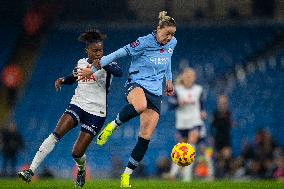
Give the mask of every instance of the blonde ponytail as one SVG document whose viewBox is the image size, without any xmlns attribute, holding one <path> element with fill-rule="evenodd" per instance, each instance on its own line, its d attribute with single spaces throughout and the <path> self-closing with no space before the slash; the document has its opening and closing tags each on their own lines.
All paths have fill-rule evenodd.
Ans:
<svg viewBox="0 0 284 189">
<path fill-rule="evenodd" d="M 162 28 L 166 26 L 176 26 L 176 22 L 175 21 L 172 17 L 168 16 L 166 11 L 161 11 L 160 13 L 159 11 L 158 21 L 159 19 L 158 23 L 158 27 L 159 26 Z"/>
<path fill-rule="evenodd" d="M 158 20 L 159 19 L 160 20 L 164 20 L 167 14 L 167 12 L 165 11 L 161 11 L 159 14 Z"/>
</svg>

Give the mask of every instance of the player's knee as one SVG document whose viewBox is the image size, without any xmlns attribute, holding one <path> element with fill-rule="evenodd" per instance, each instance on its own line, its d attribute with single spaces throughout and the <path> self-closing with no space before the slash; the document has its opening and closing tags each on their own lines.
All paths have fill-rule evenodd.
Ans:
<svg viewBox="0 0 284 189">
<path fill-rule="evenodd" d="M 139 132 L 139 136 L 147 140 L 150 140 L 153 133 L 147 130 L 142 130 Z"/>
<path fill-rule="evenodd" d="M 83 153 L 73 149 L 72 152 L 72 157 L 75 159 L 80 158 L 85 154 Z"/>
<path fill-rule="evenodd" d="M 133 105 L 135 109 L 138 113 L 141 113 L 147 109 L 147 102 L 146 101 L 144 102 L 143 100 L 142 102 L 138 102 L 134 104 Z"/>
<path fill-rule="evenodd" d="M 188 139 L 188 142 L 191 144 L 197 144 L 199 138 L 198 135 L 193 135 L 195 134 L 191 135 L 190 135 Z"/>
</svg>

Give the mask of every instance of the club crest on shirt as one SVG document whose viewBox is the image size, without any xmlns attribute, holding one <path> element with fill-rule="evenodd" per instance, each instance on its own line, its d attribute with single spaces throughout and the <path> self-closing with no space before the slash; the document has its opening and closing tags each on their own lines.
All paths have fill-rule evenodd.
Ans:
<svg viewBox="0 0 284 189">
<path fill-rule="evenodd" d="M 139 40 L 137 40 L 131 43 L 130 44 L 131 47 L 133 48 L 137 47 L 140 43 Z"/>
<path fill-rule="evenodd" d="M 168 49 L 168 53 L 173 54 L 173 50 L 174 49 L 170 48 Z"/>
</svg>

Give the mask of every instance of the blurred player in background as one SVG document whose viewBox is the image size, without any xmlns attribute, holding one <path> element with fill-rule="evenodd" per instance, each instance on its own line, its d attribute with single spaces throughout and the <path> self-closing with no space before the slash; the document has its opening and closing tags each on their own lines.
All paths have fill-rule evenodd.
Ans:
<svg viewBox="0 0 284 189">
<path fill-rule="evenodd" d="M 211 125 L 212 135 L 214 139 L 214 145 L 216 152 L 215 178 L 221 178 L 225 177 L 230 174 L 231 170 L 230 170 L 232 159 L 231 138 L 231 129 L 233 126 L 233 122 L 231 118 L 231 113 L 229 109 L 228 108 L 228 97 L 224 95 L 219 95 L 217 101 L 217 109 L 213 112 Z"/>
<path fill-rule="evenodd" d="M 134 42 L 108 55 L 103 57 L 100 62 L 102 66 L 104 66 L 110 63 L 115 59 L 129 55 L 132 59 L 129 71 L 129 77 L 126 83 L 126 96 L 128 103 L 118 114 L 116 119 L 109 123 L 102 132 L 98 135 L 97 144 L 101 146 L 105 144 L 108 139 L 115 130 L 124 123 L 135 117 L 140 115 L 140 130 L 138 140 L 132 152 L 127 166 L 124 172 L 121 176 L 121 187 L 130 187 L 129 180 L 132 173 L 144 156 L 147 150 L 150 139 L 158 123 L 162 98 L 162 85 L 164 77 L 166 77 L 166 85 L 165 92 L 167 96 L 173 95 L 174 91 L 172 82 L 171 61 L 171 57 L 175 48 L 177 41 L 174 35 L 176 31 L 176 21 L 171 17 L 166 15 L 165 11 L 159 13 L 158 25 L 156 30 L 146 36 L 140 37 Z M 93 72 L 97 73 L 95 68 L 92 69 L 84 69 L 78 72 L 80 76 L 90 76 Z"/>
<path fill-rule="evenodd" d="M 78 167 L 77 178 L 75 184 L 78 187 L 82 187 L 85 182 L 85 174 L 86 158 L 85 151 L 93 139 L 103 126 L 106 116 L 107 107 L 106 100 L 109 88 L 113 75 L 118 77 L 122 76 L 122 71 L 118 65 L 113 62 L 110 64 L 105 66 L 101 69 L 98 64 L 92 62 L 96 59 L 100 59 L 103 55 L 103 42 L 105 38 L 104 34 L 97 30 L 92 30 L 81 34 L 78 39 L 80 41 L 86 43 L 86 51 L 88 58 L 79 59 L 77 66 L 78 68 L 95 67 L 100 70 L 96 75 L 88 79 L 84 78 L 78 82 L 78 85 L 72 98 L 70 104 L 59 120 L 53 132 L 44 140 L 36 154 L 29 169 L 23 171 L 18 173 L 19 178 L 27 182 L 30 182 L 35 171 L 48 154 L 52 151 L 56 143 L 68 132 L 79 124 L 81 125 L 81 130 L 72 150 L 72 155 Z M 58 78 L 55 82 L 55 87 L 57 91 L 61 89 L 61 85 L 71 85 L 75 83 L 78 78 L 75 73 L 74 73 L 62 78 Z"/>
<path fill-rule="evenodd" d="M 218 153 L 224 149 L 227 148 L 227 150 L 231 151 L 231 129 L 233 126 L 231 118 L 231 113 L 228 108 L 228 100 L 227 96 L 223 95 L 219 95 L 221 96 L 218 96 L 218 104 L 217 109 L 213 112 L 212 121 L 211 126 L 212 124 L 212 129 L 213 133 L 215 148 L 217 152 Z"/>
<path fill-rule="evenodd" d="M 204 137 L 205 133 L 204 134 L 205 128 L 203 120 L 207 118 L 207 114 L 204 110 L 203 101 L 203 90 L 202 86 L 195 84 L 196 76 L 195 71 L 190 68 L 185 68 L 177 79 L 175 88 L 176 92 L 175 96 L 169 101 L 176 107 L 176 126 L 178 137 L 178 142 L 186 142 L 191 144 L 195 148 L 200 139 Z M 170 172 L 166 177 L 174 179 L 181 171 L 181 176 L 183 181 L 188 181 L 192 180 L 192 171 L 193 164 L 182 168 L 172 162 L 172 166 Z"/>
<path fill-rule="evenodd" d="M 14 176 L 16 172 L 16 167 L 17 159 L 19 155 L 19 153 L 24 147 L 24 143 L 21 134 L 17 129 L 16 124 L 13 120 L 11 120 L 8 126 L 0 129 L 0 141 L 1 149 L 0 147 L 1 154 L 3 158 L 3 164 L 1 176 L 7 177 L 5 176 L 10 176 L 14 177 Z"/>
</svg>

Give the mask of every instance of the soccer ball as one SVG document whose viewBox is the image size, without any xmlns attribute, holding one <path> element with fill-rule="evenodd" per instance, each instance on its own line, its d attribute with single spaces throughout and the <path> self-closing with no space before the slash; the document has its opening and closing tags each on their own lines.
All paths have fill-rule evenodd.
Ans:
<svg viewBox="0 0 284 189">
<path fill-rule="evenodd" d="M 172 161 L 176 164 L 183 167 L 186 166 L 190 165 L 194 160 L 195 156 L 195 150 L 190 144 L 186 143 L 177 143 L 173 148 L 171 154 Z"/>
</svg>

